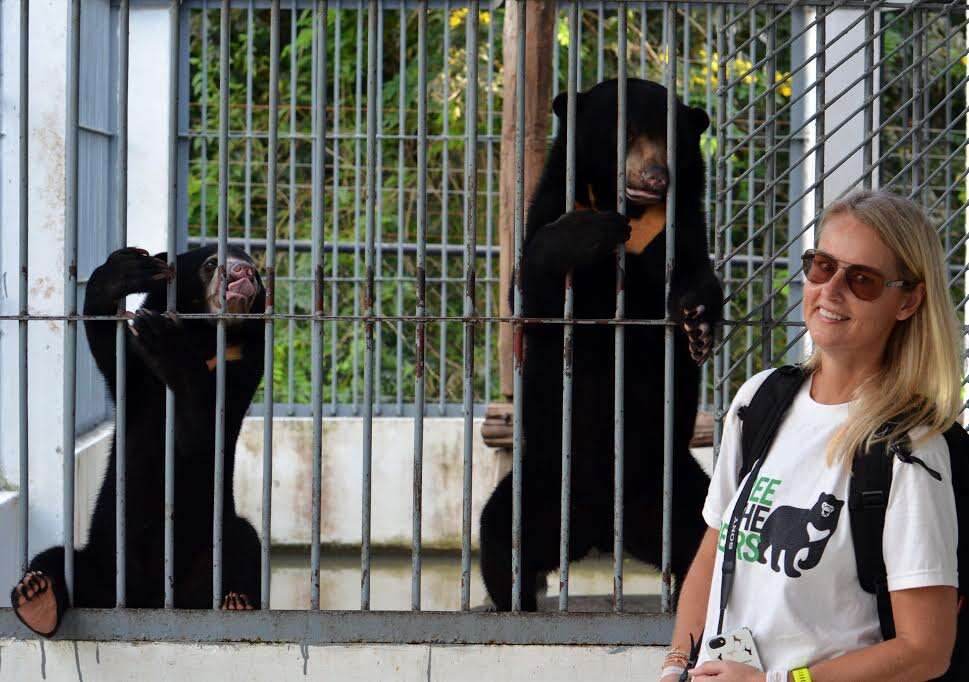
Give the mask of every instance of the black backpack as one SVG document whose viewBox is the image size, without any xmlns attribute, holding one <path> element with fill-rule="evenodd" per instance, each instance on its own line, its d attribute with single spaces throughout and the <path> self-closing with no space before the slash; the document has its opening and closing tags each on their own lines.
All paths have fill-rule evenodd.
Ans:
<svg viewBox="0 0 969 682">
<path fill-rule="evenodd" d="M 921 465 L 934 477 L 941 478 L 938 473 L 930 469 L 903 444 L 891 443 L 891 457 L 887 456 L 882 442 L 867 455 L 854 457 L 848 502 L 850 523 L 860 584 L 865 591 L 876 596 L 881 630 L 885 640 L 895 637 L 893 617 L 882 550 L 883 533 L 887 504 L 892 481 L 894 457 L 906 463 Z M 738 416 L 743 422 L 741 437 L 742 451 L 742 465 L 738 482 L 751 470 L 759 458 L 766 455 L 781 422 L 808 374 L 801 366 L 789 365 L 778 368 L 768 376 L 747 405 L 738 408 Z M 949 453 L 958 524 L 959 611 L 956 642 L 949 670 L 938 680 L 951 681 L 969 679 L 969 608 L 963 608 L 969 588 L 969 434 L 956 422 L 944 434 Z"/>
</svg>

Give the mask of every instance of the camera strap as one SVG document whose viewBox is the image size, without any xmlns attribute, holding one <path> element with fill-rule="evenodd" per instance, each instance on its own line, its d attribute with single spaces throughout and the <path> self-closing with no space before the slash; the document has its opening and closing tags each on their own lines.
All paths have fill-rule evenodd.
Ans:
<svg viewBox="0 0 969 682">
<path fill-rule="evenodd" d="M 722 572 L 720 596 L 720 607 L 717 634 L 722 633 L 725 613 L 731 590 L 736 569 L 736 563 L 739 533 L 739 529 L 745 507 L 758 476 L 765 457 L 761 456 L 755 463 L 747 478 L 734 506 L 727 531 L 722 562 Z"/>
</svg>

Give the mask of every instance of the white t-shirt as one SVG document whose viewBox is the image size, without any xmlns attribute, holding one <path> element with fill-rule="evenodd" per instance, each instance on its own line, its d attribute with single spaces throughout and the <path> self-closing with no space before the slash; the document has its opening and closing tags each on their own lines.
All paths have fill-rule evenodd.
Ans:
<svg viewBox="0 0 969 682">
<path fill-rule="evenodd" d="M 724 620 L 724 631 L 749 627 L 766 669 L 790 669 L 819 662 L 882 641 L 874 596 L 863 591 L 859 584 L 848 514 L 849 474 L 842 465 L 827 466 L 826 445 L 850 412 L 851 403 L 828 405 L 815 402 L 810 395 L 810 381 L 806 381 L 781 424 L 749 498 L 741 525 L 733 586 Z M 912 452 L 943 477 L 939 482 L 918 464 L 895 461 L 883 537 L 889 591 L 931 586 L 957 586 L 957 523 L 947 446 L 940 434 L 917 446 Z M 741 487 L 737 482 L 742 460 L 738 407 L 748 403 L 771 369 L 754 376 L 740 388 L 725 419 L 720 454 L 703 509 L 706 524 L 721 531 L 706 617 L 704 640 L 709 641 L 717 632 L 725 532 Z M 705 649 L 698 661 L 711 658 Z M 761 545 L 764 549 L 763 563 L 758 561 Z M 921 434 L 913 429 L 913 441 Z"/>
</svg>

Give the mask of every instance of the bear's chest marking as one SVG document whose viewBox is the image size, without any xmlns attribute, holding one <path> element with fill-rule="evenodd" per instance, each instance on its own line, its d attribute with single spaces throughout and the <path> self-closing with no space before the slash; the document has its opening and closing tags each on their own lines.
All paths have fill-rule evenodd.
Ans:
<svg viewBox="0 0 969 682">
<path fill-rule="evenodd" d="M 238 361 L 242 359 L 242 350 L 241 346 L 226 346 L 225 358 L 226 362 Z M 206 362 L 209 371 L 214 371 L 217 366 L 217 357 L 211 357 Z"/>
<path fill-rule="evenodd" d="M 631 233 L 630 237 L 625 244 L 627 253 L 638 255 L 642 253 L 645 249 L 664 229 L 666 218 L 666 203 L 662 202 L 648 206 L 644 214 L 640 217 L 630 221 Z M 595 199 L 591 186 L 588 190 L 592 205 L 591 210 L 597 210 Z M 590 210 L 588 206 L 575 202 L 575 210 Z"/>
</svg>

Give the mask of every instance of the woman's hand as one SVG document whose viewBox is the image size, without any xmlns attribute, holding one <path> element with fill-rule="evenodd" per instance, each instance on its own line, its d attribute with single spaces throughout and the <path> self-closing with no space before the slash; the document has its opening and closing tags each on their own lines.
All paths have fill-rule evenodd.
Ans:
<svg viewBox="0 0 969 682">
<path fill-rule="evenodd" d="M 732 661 L 708 661 L 694 669 L 691 674 L 691 679 L 700 682 L 765 682 L 765 674 L 751 666 Z"/>
</svg>

